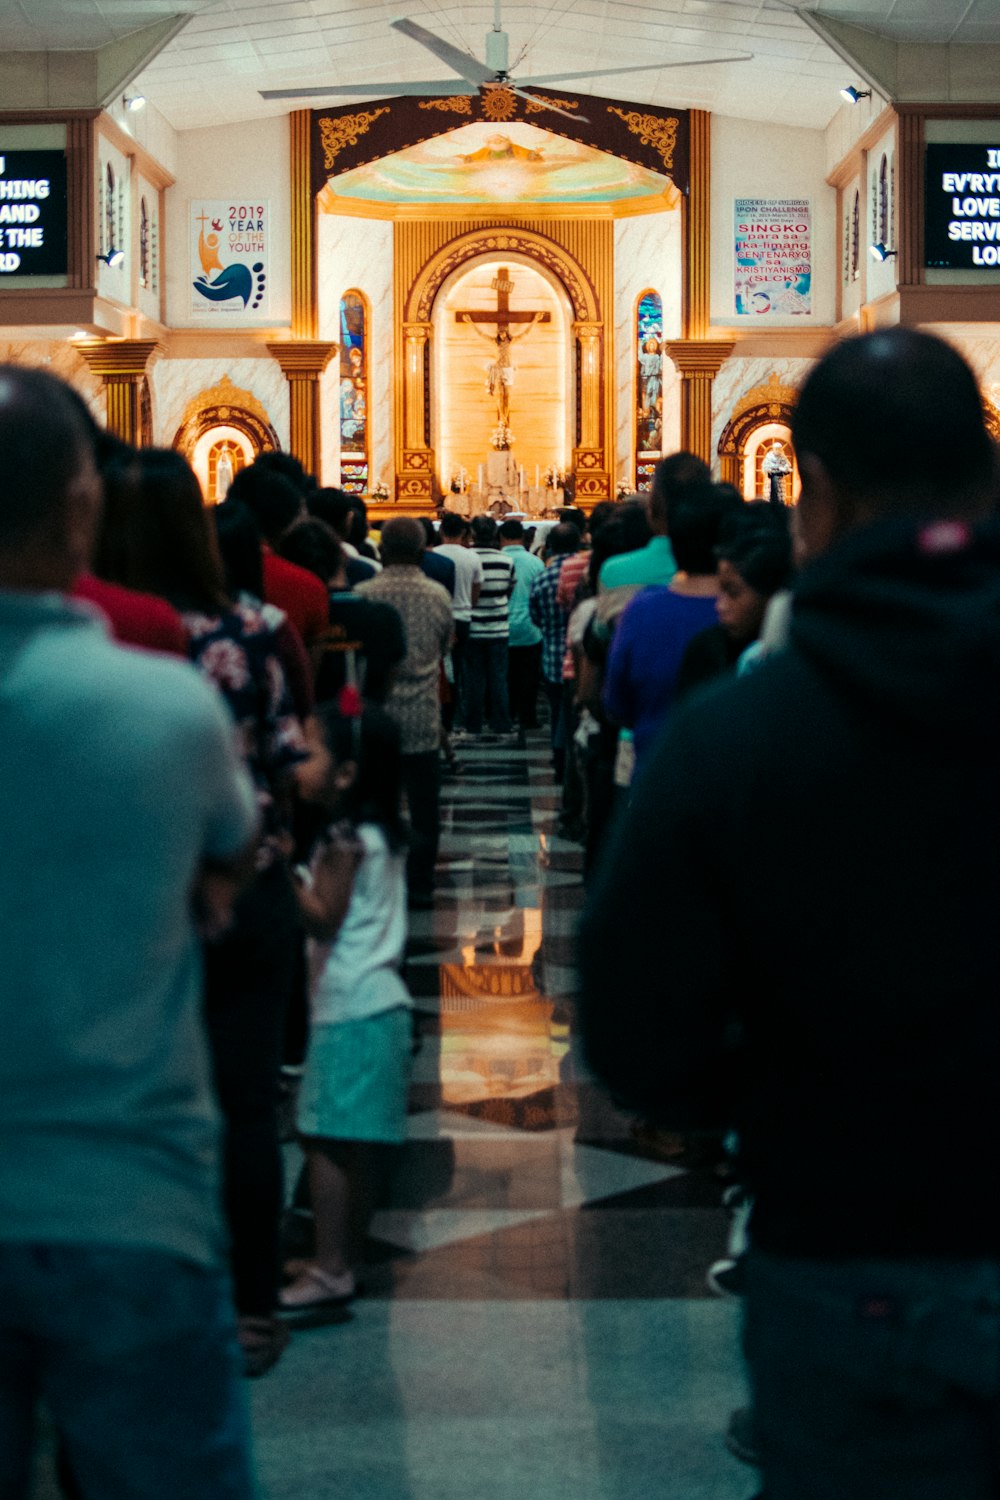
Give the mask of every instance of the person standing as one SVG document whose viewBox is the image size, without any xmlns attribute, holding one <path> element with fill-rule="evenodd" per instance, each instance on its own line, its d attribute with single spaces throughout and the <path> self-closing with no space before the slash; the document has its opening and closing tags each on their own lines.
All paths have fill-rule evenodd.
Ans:
<svg viewBox="0 0 1000 1500">
<path fill-rule="evenodd" d="M 510 598 L 508 648 L 508 682 L 510 709 L 522 736 L 525 730 L 537 728 L 537 700 L 540 682 L 542 639 L 541 631 L 531 620 L 529 606 L 531 582 L 546 570 L 542 559 L 528 552 L 524 545 L 524 527 L 518 519 L 503 521 L 499 529 L 501 545 L 514 570 L 514 589 Z"/>
<path fill-rule="evenodd" d="M 490 516 L 476 516 L 471 523 L 473 544 L 483 570 L 483 580 L 478 599 L 473 608 L 467 655 L 468 679 L 467 729 L 472 736 L 482 733 L 485 706 L 488 699 L 490 729 L 495 735 L 508 736 L 511 731 L 507 681 L 509 628 L 509 602 L 514 586 L 514 569 L 511 560 L 498 546 L 499 536 L 496 522 Z"/>
<path fill-rule="evenodd" d="M 393 606 L 401 619 L 406 640 L 406 655 L 395 672 L 385 705 L 401 730 L 403 779 L 412 830 L 412 842 L 407 865 L 409 900 L 412 907 L 423 908 L 432 905 L 439 832 L 441 717 L 438 686 L 441 661 L 451 644 L 453 629 L 451 600 L 445 589 L 425 576 L 420 567 L 425 535 L 418 520 L 402 517 L 389 520 L 383 528 L 381 542 L 383 570 L 377 577 L 358 585 L 356 592 L 361 598 Z"/>
<path fill-rule="evenodd" d="M 455 567 L 455 587 L 453 603 L 455 637 L 452 649 L 452 661 L 456 702 L 452 721 L 455 729 L 465 729 L 467 720 L 468 682 L 468 644 L 473 610 L 478 602 L 484 576 L 482 563 L 477 552 L 465 544 L 468 524 L 463 517 L 446 511 L 440 519 L 441 542 L 436 550 L 440 556 L 450 559 Z"/>
<path fill-rule="evenodd" d="M 799 395 L 792 432 L 803 485 L 795 528 L 803 570 L 794 589 L 788 643 L 758 670 L 691 696 L 653 750 L 595 884 L 581 927 L 582 1024 L 589 1062 L 618 1096 L 669 1128 L 736 1128 L 740 1143 L 739 1178 L 754 1196 L 746 1277 L 745 1338 L 765 1492 L 770 1500 L 986 1500 L 1000 1493 L 1000 1219 L 989 1187 L 1000 1150 L 995 914 L 1000 904 L 1000 713 L 1000 545 L 998 465 L 975 376 L 954 349 L 922 332 L 897 327 L 840 343 L 812 370 Z"/>
<path fill-rule="evenodd" d="M 0 448 L 5 456 L 0 528 L 0 770 L 7 792 L 0 814 L 0 972 L 12 979 L 0 991 L 0 1477 L 0 1492 L 13 1498 L 29 1493 L 35 1409 L 44 1400 L 59 1430 L 69 1468 L 85 1494 L 254 1500 L 254 1484 L 220 1204 L 220 1135 L 201 1011 L 201 968 L 195 904 L 216 927 L 248 868 L 257 815 L 253 788 L 238 759 L 232 722 L 214 691 L 185 663 L 116 646 L 99 620 L 66 596 L 89 560 L 100 499 L 91 438 L 73 394 L 46 372 L 0 367 Z"/>
<path fill-rule="evenodd" d="M 549 560 L 543 573 L 537 575 L 530 585 L 529 602 L 530 618 L 540 631 L 542 639 L 542 675 L 550 707 L 550 734 L 556 782 L 563 784 L 566 758 L 566 738 L 564 714 L 563 670 L 566 645 L 566 634 L 569 612 L 559 605 L 557 595 L 562 566 L 569 557 L 579 551 L 581 544 L 581 533 L 577 526 L 568 522 L 560 522 L 548 535 L 546 547 Z"/>
</svg>

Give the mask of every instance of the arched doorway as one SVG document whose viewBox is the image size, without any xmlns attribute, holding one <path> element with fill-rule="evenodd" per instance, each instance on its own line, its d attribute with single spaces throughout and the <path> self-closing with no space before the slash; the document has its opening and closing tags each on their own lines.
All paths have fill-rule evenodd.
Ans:
<svg viewBox="0 0 1000 1500">
<path fill-rule="evenodd" d="M 240 468 L 253 462 L 261 452 L 279 450 L 280 442 L 264 408 L 251 392 L 238 389 L 226 377 L 219 385 L 201 393 L 189 403 L 172 443 L 190 462 L 199 480 L 206 503 L 214 504 L 223 498 L 227 482 Z"/>
<path fill-rule="evenodd" d="M 523 255 L 490 255 L 471 257 L 441 284 L 432 311 L 431 441 L 440 489 L 447 491 L 453 479 L 465 479 L 468 489 L 478 485 L 487 456 L 501 446 L 501 406 L 507 406 L 512 460 L 519 482 L 523 471 L 525 490 L 538 489 L 548 469 L 567 470 L 573 450 L 576 403 L 572 305 L 564 287 L 551 272 Z M 497 337 L 508 319 L 504 393 L 497 388 Z"/>
</svg>

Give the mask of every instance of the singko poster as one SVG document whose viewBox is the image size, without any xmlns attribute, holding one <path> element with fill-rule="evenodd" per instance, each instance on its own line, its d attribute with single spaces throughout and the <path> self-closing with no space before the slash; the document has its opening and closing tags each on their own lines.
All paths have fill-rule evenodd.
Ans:
<svg viewBox="0 0 1000 1500">
<path fill-rule="evenodd" d="M 232 200 L 196 200 L 191 202 L 189 229 L 191 248 L 191 310 L 193 314 L 216 315 L 266 314 L 268 310 L 268 292 L 270 217 L 268 201 Z"/>
<path fill-rule="evenodd" d="M 811 205 L 809 200 L 770 200 L 735 199 L 735 311 L 738 315 L 769 316 L 808 315 L 812 310 L 811 277 Z"/>
</svg>

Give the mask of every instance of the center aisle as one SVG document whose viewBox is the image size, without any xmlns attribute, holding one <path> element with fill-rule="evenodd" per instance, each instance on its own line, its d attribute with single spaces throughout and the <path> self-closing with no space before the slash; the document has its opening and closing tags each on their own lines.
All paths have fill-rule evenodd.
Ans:
<svg viewBox="0 0 1000 1500">
<path fill-rule="evenodd" d="M 297 1333 L 277 1369 L 253 1388 L 255 1440 L 267 1500 L 468 1500 L 656 1498 L 660 1500 L 746 1500 L 756 1475 L 729 1457 L 721 1442 L 729 1411 L 745 1400 L 738 1351 L 738 1308 L 707 1293 L 704 1271 L 725 1245 L 719 1181 L 646 1152 L 582 1063 L 573 1024 L 574 934 L 583 902 L 580 847 L 555 836 L 558 803 L 545 736 L 537 733 L 523 750 L 485 745 L 461 751 L 461 773 L 445 781 L 439 881 L 434 911 L 412 914 L 406 977 L 418 1009 L 409 1137 L 387 1207 L 375 1218 L 365 1290 L 347 1324 Z"/>
</svg>

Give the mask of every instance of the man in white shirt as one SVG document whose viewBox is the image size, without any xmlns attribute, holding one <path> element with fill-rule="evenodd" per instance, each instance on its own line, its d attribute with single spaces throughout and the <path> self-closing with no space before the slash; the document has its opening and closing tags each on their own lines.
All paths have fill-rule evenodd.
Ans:
<svg viewBox="0 0 1000 1500">
<path fill-rule="evenodd" d="M 454 703 L 446 705 L 445 722 L 447 729 L 467 727 L 468 677 L 468 645 L 473 609 L 478 602 L 484 576 L 482 562 L 477 552 L 462 541 L 468 532 L 468 522 L 456 513 L 444 512 L 440 521 L 441 544 L 435 549 L 436 553 L 451 560 L 455 567 L 455 587 L 453 602 L 455 636 L 452 652 L 454 680 Z"/>
</svg>

